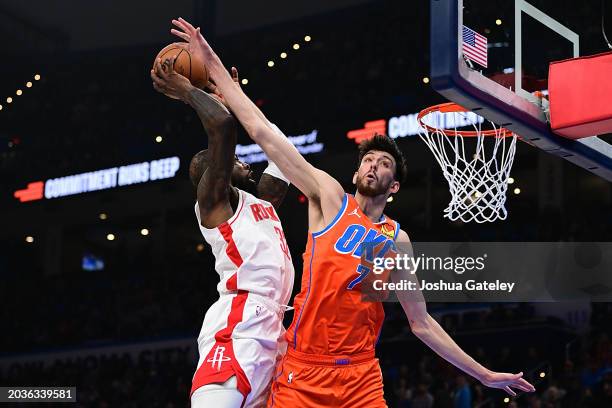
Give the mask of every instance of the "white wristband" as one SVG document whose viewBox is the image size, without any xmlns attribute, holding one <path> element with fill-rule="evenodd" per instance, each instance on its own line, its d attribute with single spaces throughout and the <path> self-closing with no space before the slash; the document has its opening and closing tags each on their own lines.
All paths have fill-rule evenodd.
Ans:
<svg viewBox="0 0 612 408">
<path fill-rule="evenodd" d="M 269 160 L 267 168 L 265 169 L 263 173 L 266 173 L 285 182 L 286 182 L 289 186 L 290 182 L 274 162 L 270 161 Z"/>
</svg>

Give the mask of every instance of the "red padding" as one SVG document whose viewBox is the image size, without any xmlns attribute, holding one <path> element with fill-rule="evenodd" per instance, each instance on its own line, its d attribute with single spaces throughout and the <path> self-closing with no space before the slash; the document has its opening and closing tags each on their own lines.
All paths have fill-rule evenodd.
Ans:
<svg viewBox="0 0 612 408">
<path fill-rule="evenodd" d="M 555 133 L 566 138 L 575 139 L 612 132 L 612 51 L 606 53 L 554 62 L 549 65 L 549 91 L 551 126 Z"/>
</svg>

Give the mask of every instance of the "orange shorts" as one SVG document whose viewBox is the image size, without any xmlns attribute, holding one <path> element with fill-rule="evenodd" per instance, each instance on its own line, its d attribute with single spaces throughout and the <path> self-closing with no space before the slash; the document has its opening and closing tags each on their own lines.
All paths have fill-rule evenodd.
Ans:
<svg viewBox="0 0 612 408">
<path fill-rule="evenodd" d="M 278 366 L 273 381 L 267 408 L 313 408 L 323 407 L 352 408 L 387 408 L 384 397 L 382 375 L 378 361 L 373 351 L 344 357 L 334 357 L 302 353 L 288 349 L 284 358 Z"/>
</svg>

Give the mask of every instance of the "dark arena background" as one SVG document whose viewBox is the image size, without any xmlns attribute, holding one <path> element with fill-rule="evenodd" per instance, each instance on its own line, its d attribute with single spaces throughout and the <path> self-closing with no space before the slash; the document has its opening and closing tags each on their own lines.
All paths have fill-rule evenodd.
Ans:
<svg viewBox="0 0 612 408">
<path fill-rule="evenodd" d="M 170 34 L 171 18 L 182 16 L 201 28 L 227 66 L 237 66 L 245 93 L 290 137 L 311 163 L 335 176 L 349 193 L 355 191 L 351 180 L 357 165 L 357 139 L 374 129 L 395 138 L 407 159 L 409 177 L 386 210 L 416 242 L 510 241 L 525 242 L 612 242 L 612 184 L 584 170 L 523 143 L 518 144 L 507 201 L 508 219 L 494 223 L 466 224 L 441 217 L 450 195 L 439 166 L 413 127 L 415 112 L 446 100 L 431 88 L 429 77 L 429 1 L 313 0 L 306 1 L 180 0 L 169 2 L 120 1 L 0 1 L 0 29 L 4 59 L 0 67 L 0 386 L 76 386 L 78 407 L 188 407 L 191 381 L 197 362 L 197 338 L 205 311 L 218 298 L 214 259 L 200 232 L 192 209 L 195 198 L 186 170 L 193 154 L 207 146 L 207 137 L 193 109 L 154 91 L 149 74 L 155 53 L 176 39 Z M 386 319 L 377 350 L 383 372 L 388 407 L 601 407 L 612 407 L 611 303 L 580 301 L 575 302 L 429 303 L 428 310 L 460 346 L 486 366 L 499 371 L 522 372 L 538 391 L 509 399 L 503 391 L 487 389 L 442 360 L 412 334 L 399 304 L 385 304 Z M 587 55 L 608 50 L 601 31 L 601 1 L 555 1 L 558 17 L 581 33 L 581 53 Z M 299 291 L 307 232 L 307 199 L 293 186 L 279 212 L 296 270 L 294 294 Z M 64 177 L 143 163 L 156 170 L 147 181 L 135 176 L 122 178 L 114 187 L 100 182 L 99 189 L 65 195 L 59 187 Z M 477 12 L 491 42 L 504 42 L 505 22 L 495 24 L 501 11 L 485 4 Z M 260 174 L 266 164 L 242 130 L 237 153 Z M 490 64 L 505 69 L 490 51 Z M 468 387 L 469 400 L 455 398 Z"/>
</svg>

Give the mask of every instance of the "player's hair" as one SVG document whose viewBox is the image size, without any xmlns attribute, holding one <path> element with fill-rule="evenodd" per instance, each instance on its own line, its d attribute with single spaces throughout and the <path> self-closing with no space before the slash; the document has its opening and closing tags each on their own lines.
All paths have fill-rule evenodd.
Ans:
<svg viewBox="0 0 612 408">
<path fill-rule="evenodd" d="M 192 185 L 197 188 L 201 178 L 208 166 L 208 150 L 206 149 L 195 154 L 191 160 L 189 168 L 189 175 Z"/>
<path fill-rule="evenodd" d="M 359 145 L 359 166 L 363 158 L 368 152 L 374 150 L 387 152 L 395 159 L 396 165 L 396 171 L 395 169 L 394 179 L 402 183 L 406 180 L 407 174 L 407 168 L 404 156 L 394 140 L 385 135 L 375 134 L 373 138 L 362 141 Z"/>
</svg>

